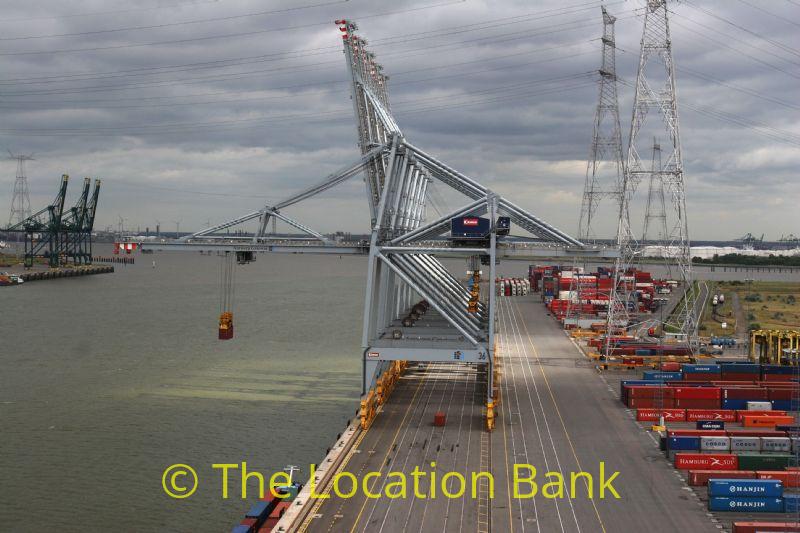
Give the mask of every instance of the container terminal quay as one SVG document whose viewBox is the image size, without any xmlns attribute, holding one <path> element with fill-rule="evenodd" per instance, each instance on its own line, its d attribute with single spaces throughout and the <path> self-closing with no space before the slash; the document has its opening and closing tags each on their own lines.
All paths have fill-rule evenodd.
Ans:
<svg viewBox="0 0 800 533">
<path fill-rule="evenodd" d="M 672 70 L 667 69 L 669 91 L 659 96 L 668 141 L 652 147 L 670 164 L 657 168 L 641 162 L 634 150 L 623 165 L 617 110 L 616 90 L 613 60 L 615 18 L 603 9 L 603 64 L 594 147 L 616 145 L 617 176 L 623 184 L 616 197 L 620 215 L 615 245 L 592 243 L 593 203 L 610 196 L 595 189 L 599 159 L 590 162 L 578 239 L 560 230 L 407 139 L 390 111 L 387 78 L 353 21 L 337 20 L 348 71 L 361 156 L 295 196 L 174 240 L 119 243 L 119 250 L 218 254 L 222 263 L 219 340 L 236 337 L 231 297 L 235 270 L 276 253 L 366 256 L 367 274 L 363 313 L 361 399 L 346 427 L 330 441 L 326 455 L 307 472 L 297 475 L 253 503 L 233 532 L 292 531 L 798 531 L 797 471 L 798 331 L 724 327 L 725 293 L 692 275 Z M 334 241 L 286 213 L 289 208 L 356 176 L 364 176 L 372 233 L 360 242 Z M 631 198 L 624 184 L 649 177 L 671 187 L 670 220 L 675 222 L 661 249 L 662 273 L 643 261 L 627 215 Z M 645 10 L 642 64 L 653 51 L 671 58 L 666 2 L 653 1 Z M 463 206 L 434 218 L 426 211 L 432 182 L 465 196 Z M 730 335 L 700 336 L 709 315 Z M 275 235 L 276 220 L 301 233 L 290 240 Z M 228 233 L 246 223 L 258 225 L 250 235 Z M 633 107 L 646 106 L 652 97 L 637 92 Z M 635 141 L 643 113 L 635 112 L 631 143 Z M 605 138 L 600 122 L 618 121 Z"/>
</svg>

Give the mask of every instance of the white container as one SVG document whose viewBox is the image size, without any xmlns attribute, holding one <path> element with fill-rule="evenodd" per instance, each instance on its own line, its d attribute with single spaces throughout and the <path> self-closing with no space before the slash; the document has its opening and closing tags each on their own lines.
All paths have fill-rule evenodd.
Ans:
<svg viewBox="0 0 800 533">
<path fill-rule="evenodd" d="M 573 278 L 574 274 L 572 271 L 562 271 L 560 275 L 561 278 L 564 279 L 569 279 Z"/>
<path fill-rule="evenodd" d="M 730 450 L 730 437 L 706 436 L 700 438 L 700 447 L 702 451 L 726 451 Z"/>
<path fill-rule="evenodd" d="M 739 451 L 752 452 L 759 452 L 761 449 L 761 442 L 759 437 L 730 437 L 730 443 L 731 451 L 735 452 Z"/>
<path fill-rule="evenodd" d="M 748 411 L 767 411 L 772 410 L 772 404 L 768 401 L 749 401 L 746 403 Z"/>
<path fill-rule="evenodd" d="M 791 451 L 791 440 L 787 437 L 761 437 L 761 448 L 762 452 L 779 452 L 783 453 Z"/>
<path fill-rule="evenodd" d="M 792 437 L 791 440 L 792 453 L 796 453 L 800 448 L 800 438 L 796 437 Z"/>
</svg>

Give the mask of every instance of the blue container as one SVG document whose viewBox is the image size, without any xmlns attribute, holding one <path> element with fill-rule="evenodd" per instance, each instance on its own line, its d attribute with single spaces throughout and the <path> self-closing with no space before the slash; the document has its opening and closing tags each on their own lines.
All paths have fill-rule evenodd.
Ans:
<svg viewBox="0 0 800 533">
<path fill-rule="evenodd" d="M 262 519 L 268 517 L 269 514 L 274 506 L 271 501 L 259 501 L 254 503 L 250 509 L 246 514 L 246 518 L 255 518 Z"/>
<path fill-rule="evenodd" d="M 782 365 L 762 365 L 762 374 L 767 375 L 792 375 L 795 371 L 794 367 Z"/>
<path fill-rule="evenodd" d="M 667 372 L 651 370 L 649 371 L 643 371 L 643 379 L 649 381 L 657 380 L 662 381 L 678 381 L 682 380 L 682 372 Z"/>
<path fill-rule="evenodd" d="M 783 487 L 781 481 L 770 479 L 723 479 L 710 479 L 708 485 L 708 494 L 712 497 L 717 496 L 759 498 L 779 498 L 783 496 Z"/>
<path fill-rule="evenodd" d="M 710 341 L 712 345 L 723 346 L 735 346 L 736 342 L 734 338 L 728 337 L 711 337 Z"/>
<path fill-rule="evenodd" d="M 681 367 L 684 373 L 692 373 L 715 374 L 719 374 L 721 371 L 719 365 L 711 365 L 689 364 L 685 364 Z"/>
<path fill-rule="evenodd" d="M 231 533 L 251 533 L 252 529 L 250 526 L 244 525 L 237 525 L 232 529 Z"/>
<path fill-rule="evenodd" d="M 770 402 L 772 406 L 773 410 L 777 410 L 792 411 L 792 400 L 771 400 Z"/>
<path fill-rule="evenodd" d="M 800 432 L 800 425 L 779 425 L 777 426 L 776 427 L 776 431 L 783 431 L 796 433 Z"/>
<path fill-rule="evenodd" d="M 700 448 L 700 437 L 688 436 L 677 436 L 673 437 L 668 437 L 667 444 L 669 450 L 680 451 L 698 451 Z"/>
<path fill-rule="evenodd" d="M 725 425 L 724 421 L 714 420 L 705 420 L 701 421 L 696 421 L 696 429 L 703 430 L 723 430 Z"/>
<path fill-rule="evenodd" d="M 794 493 L 788 493 L 784 495 L 784 512 L 789 513 L 795 513 L 800 511 L 800 494 Z"/>
<path fill-rule="evenodd" d="M 721 409 L 738 410 L 746 410 L 748 400 L 744 399 L 722 399 Z"/>
<path fill-rule="evenodd" d="M 726 363 L 719 365 L 722 371 L 732 373 L 752 373 L 756 374 L 760 373 L 761 369 L 759 364 L 747 363 L 748 364 L 740 363 Z"/>
<path fill-rule="evenodd" d="M 784 507 L 783 498 L 741 497 L 713 497 L 709 499 L 708 509 L 711 511 L 724 512 L 761 512 L 782 513 Z"/>
</svg>

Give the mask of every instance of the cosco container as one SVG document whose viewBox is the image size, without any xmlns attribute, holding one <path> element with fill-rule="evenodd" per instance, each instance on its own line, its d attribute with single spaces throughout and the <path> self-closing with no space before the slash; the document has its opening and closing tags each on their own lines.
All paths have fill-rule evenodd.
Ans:
<svg viewBox="0 0 800 533">
<path fill-rule="evenodd" d="M 730 449 L 730 437 L 723 437 L 713 436 L 711 437 L 700 437 L 700 449 L 703 451 L 726 452 Z"/>
<path fill-rule="evenodd" d="M 731 447 L 731 451 L 736 452 L 757 452 L 761 450 L 761 442 L 759 437 L 730 437 Z"/>
<path fill-rule="evenodd" d="M 723 496 L 770 497 L 779 498 L 783 496 L 783 488 L 782 484 L 779 480 L 771 479 L 710 479 L 708 483 L 708 493 L 710 497 L 719 496 Z"/>
<path fill-rule="evenodd" d="M 772 410 L 772 404 L 768 401 L 747 401 L 747 405 L 746 409 L 749 411 L 767 411 Z"/>
<path fill-rule="evenodd" d="M 763 512 L 778 513 L 783 512 L 783 498 L 759 498 L 737 497 L 714 497 L 709 499 L 708 509 L 711 511 L 724 512 Z"/>
<path fill-rule="evenodd" d="M 787 453 L 791 452 L 791 440 L 787 437 L 761 437 L 761 452 L 778 452 Z"/>
</svg>

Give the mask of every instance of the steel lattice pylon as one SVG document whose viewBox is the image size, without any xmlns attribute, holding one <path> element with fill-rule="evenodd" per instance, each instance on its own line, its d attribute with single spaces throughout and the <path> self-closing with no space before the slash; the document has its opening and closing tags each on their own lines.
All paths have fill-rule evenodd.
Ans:
<svg viewBox="0 0 800 533">
<path fill-rule="evenodd" d="M 648 0 L 645 15 L 627 155 L 618 230 L 620 257 L 617 263 L 613 302 L 609 309 L 608 325 L 626 321 L 629 308 L 635 301 L 633 285 L 623 278 L 640 262 L 642 250 L 630 227 L 630 207 L 636 188 L 643 179 L 652 178 L 661 182 L 670 198 L 666 233 L 661 244 L 664 262 L 675 266 L 684 294 L 671 315 L 664 318 L 672 332 L 682 334 L 686 340 L 696 336 L 695 295 L 693 286 L 683 170 L 674 71 L 666 0 Z M 659 131 L 661 162 L 660 169 L 655 170 L 650 157 L 643 159 L 641 154 L 646 153 L 650 137 L 644 134 L 644 127 L 649 121 L 651 126 Z"/>
<path fill-rule="evenodd" d="M 10 157 L 17 160 L 17 169 L 10 214 L 8 225 L 11 226 L 19 224 L 27 218 L 31 216 L 31 210 L 28 185 L 25 169 L 25 165 L 26 161 L 33 160 L 33 156 L 23 155 L 16 156 L 12 154 Z"/>
<path fill-rule="evenodd" d="M 594 123 L 592 140 L 587 165 L 582 203 L 579 221 L 579 238 L 585 243 L 596 243 L 600 231 L 595 218 L 599 205 L 605 201 L 610 202 L 616 212 L 622 204 L 621 192 L 623 189 L 624 169 L 617 89 L 615 31 L 614 26 L 616 19 L 602 6 L 603 32 L 602 41 L 602 62 L 599 71 L 599 91 Z M 565 319 L 565 325 L 580 317 L 579 309 L 585 300 L 581 285 L 574 276 L 571 288 L 572 295 Z"/>
</svg>

